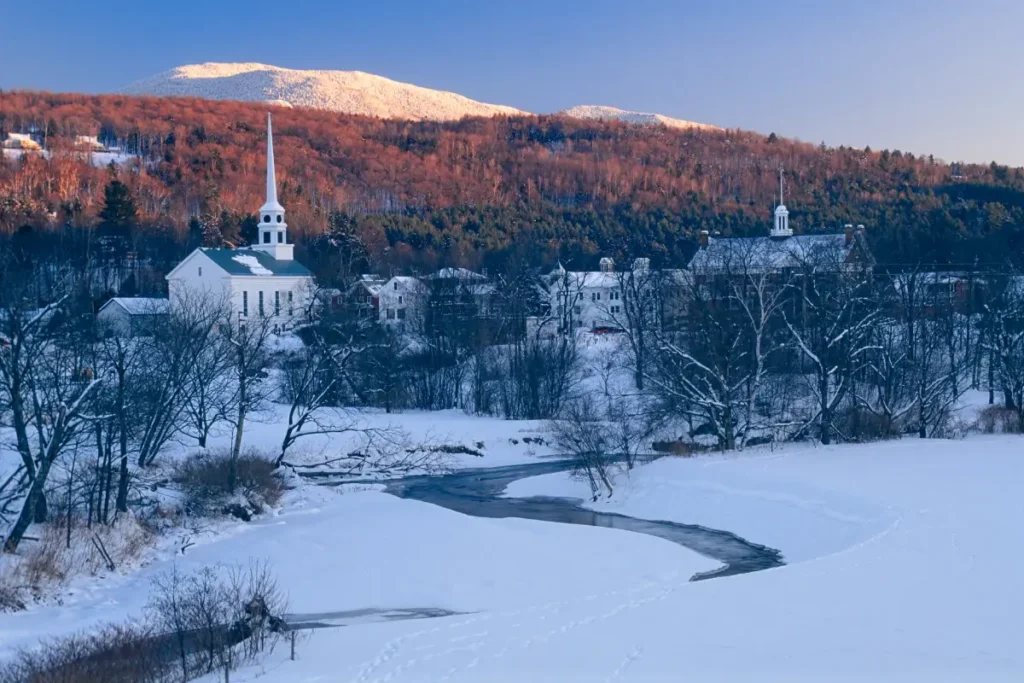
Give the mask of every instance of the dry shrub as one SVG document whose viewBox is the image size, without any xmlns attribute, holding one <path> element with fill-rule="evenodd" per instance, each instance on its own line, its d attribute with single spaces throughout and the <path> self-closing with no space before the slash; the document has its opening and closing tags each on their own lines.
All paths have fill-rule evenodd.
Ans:
<svg viewBox="0 0 1024 683">
<path fill-rule="evenodd" d="M 231 460 L 229 451 L 219 451 L 195 455 L 181 462 L 174 473 L 174 481 L 181 486 L 186 510 L 190 515 L 203 516 L 227 513 L 244 518 L 252 514 L 258 514 L 268 507 L 278 503 L 285 489 L 283 481 L 276 471 L 273 460 L 255 451 L 250 450 L 241 454 L 237 462 L 238 472 L 235 494 L 230 493 L 227 486 Z"/>
<path fill-rule="evenodd" d="M 835 421 L 835 425 L 846 439 L 859 442 L 866 442 L 893 439 L 899 432 L 899 426 L 886 416 L 876 414 L 868 410 L 861 405 L 852 405 L 838 412 Z"/>
<path fill-rule="evenodd" d="M 991 405 L 982 410 L 979 416 L 978 423 L 981 430 L 987 434 L 1018 434 L 1022 432 L 1021 427 L 1020 416 L 1016 410 L 1003 406 Z"/>
<path fill-rule="evenodd" d="M 225 667 L 230 668 L 255 659 L 272 648 L 287 627 L 279 616 L 287 611 L 287 603 L 267 565 L 254 562 L 247 567 L 233 567 L 224 572 L 207 566 L 187 575 L 175 570 L 158 577 L 154 582 L 144 620 L 103 627 L 71 636 L 46 640 L 36 647 L 22 649 L 0 664 L 0 683 L 177 683 Z"/>
<path fill-rule="evenodd" d="M 134 683 L 138 681 L 161 683 L 180 679 L 173 661 L 169 660 L 154 641 L 151 629 L 146 624 L 131 623 L 126 625 L 108 626 L 95 632 L 50 640 L 43 643 L 41 647 L 21 650 L 11 659 L 0 666 L 0 683 L 22 683 L 26 681 L 33 683 Z"/>
<path fill-rule="evenodd" d="M 694 448 L 692 443 L 680 440 L 672 441 L 656 441 L 652 443 L 652 450 L 657 453 L 685 457 L 691 457 L 694 453 Z"/>
<path fill-rule="evenodd" d="M 97 545 L 104 549 L 116 568 L 132 562 L 152 543 L 153 537 L 150 531 L 140 524 L 130 515 L 122 515 L 110 526 L 95 524 L 89 527 L 76 517 L 71 520 L 70 548 L 68 544 L 67 518 L 39 526 L 38 538 L 28 539 L 20 546 L 18 555 L 4 555 L 0 570 L 0 612 L 23 609 L 29 598 L 43 596 L 51 589 L 77 576 L 98 574 L 110 570 L 107 561 L 99 551 Z"/>
</svg>

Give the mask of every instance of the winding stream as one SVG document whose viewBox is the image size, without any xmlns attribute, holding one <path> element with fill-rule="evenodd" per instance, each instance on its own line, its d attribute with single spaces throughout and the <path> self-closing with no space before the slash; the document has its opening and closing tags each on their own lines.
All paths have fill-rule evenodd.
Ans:
<svg viewBox="0 0 1024 683">
<path fill-rule="evenodd" d="M 567 498 L 547 497 L 507 498 L 502 495 L 509 484 L 522 478 L 567 471 L 572 464 L 564 459 L 511 466 L 463 470 L 451 474 L 414 476 L 385 482 L 385 491 L 399 497 L 423 501 L 465 514 L 485 518 L 515 518 L 620 529 L 655 536 L 676 543 L 702 555 L 723 563 L 719 569 L 695 574 L 690 580 L 694 581 L 747 573 L 785 565 L 781 551 L 749 541 L 730 532 L 696 525 L 665 521 L 640 519 L 616 513 L 594 511 L 583 507 L 579 501 Z"/>
</svg>

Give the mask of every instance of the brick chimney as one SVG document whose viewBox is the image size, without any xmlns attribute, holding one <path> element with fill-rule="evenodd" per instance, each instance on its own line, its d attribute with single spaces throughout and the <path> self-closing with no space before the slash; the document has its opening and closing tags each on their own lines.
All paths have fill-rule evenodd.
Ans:
<svg viewBox="0 0 1024 683">
<path fill-rule="evenodd" d="M 852 245 L 854 234 L 854 226 L 851 224 L 846 224 L 844 227 L 844 244 L 847 248 Z"/>
<path fill-rule="evenodd" d="M 698 243 L 700 248 L 703 249 L 707 248 L 709 243 L 709 230 L 700 230 L 698 234 Z"/>
</svg>

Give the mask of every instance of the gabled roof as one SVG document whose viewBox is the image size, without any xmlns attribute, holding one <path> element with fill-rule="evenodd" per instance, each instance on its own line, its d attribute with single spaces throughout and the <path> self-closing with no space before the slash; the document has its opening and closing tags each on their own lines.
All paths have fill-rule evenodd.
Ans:
<svg viewBox="0 0 1024 683">
<path fill-rule="evenodd" d="M 123 297 L 114 297 L 107 301 L 100 309 L 101 311 L 111 306 L 118 306 L 125 310 L 129 315 L 164 315 L 169 314 L 170 309 L 169 300 L 165 298 Z"/>
<path fill-rule="evenodd" d="M 779 239 L 767 236 L 728 238 L 709 238 L 707 246 L 697 251 L 689 265 L 689 269 L 718 269 L 730 266 L 759 269 L 773 269 L 794 268 L 817 258 L 837 257 L 845 261 L 861 238 L 855 234 L 851 240 L 847 240 L 846 234 L 803 234 Z"/>
<path fill-rule="evenodd" d="M 269 277 L 273 276 L 290 277 L 312 276 L 311 272 L 299 262 L 292 260 L 278 260 L 263 252 L 246 248 L 236 249 L 203 248 L 199 250 L 230 275 Z"/>
<path fill-rule="evenodd" d="M 465 268 L 459 268 L 447 267 L 439 270 L 429 276 L 429 279 L 448 279 L 471 280 L 486 280 L 485 276 Z"/>
</svg>

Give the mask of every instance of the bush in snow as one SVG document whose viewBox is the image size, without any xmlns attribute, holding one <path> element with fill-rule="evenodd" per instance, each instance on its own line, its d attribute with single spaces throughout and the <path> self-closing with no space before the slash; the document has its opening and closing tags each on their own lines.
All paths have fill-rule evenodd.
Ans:
<svg viewBox="0 0 1024 683">
<path fill-rule="evenodd" d="M 181 486 L 185 511 L 191 516 L 207 516 L 219 514 L 231 514 L 247 521 L 252 515 L 261 513 L 266 507 L 276 505 L 284 492 L 284 484 L 277 472 L 272 459 L 250 450 L 243 453 L 237 460 L 237 480 L 234 493 L 230 493 L 229 476 L 232 466 L 232 457 L 230 451 L 217 451 L 195 455 L 181 462 L 177 467 L 173 477 L 174 481 Z"/>
</svg>

